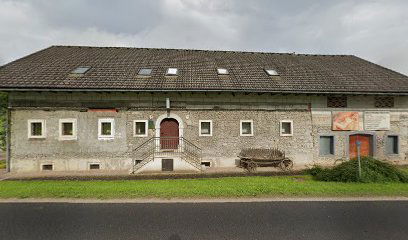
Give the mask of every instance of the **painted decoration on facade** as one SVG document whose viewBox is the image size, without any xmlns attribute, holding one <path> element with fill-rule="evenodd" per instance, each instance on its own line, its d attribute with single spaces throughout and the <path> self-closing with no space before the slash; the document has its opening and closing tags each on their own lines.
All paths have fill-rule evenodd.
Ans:
<svg viewBox="0 0 408 240">
<path fill-rule="evenodd" d="M 380 130 L 390 130 L 390 113 L 385 111 L 376 111 L 368 112 L 368 111 L 364 113 L 364 124 L 365 130 L 377 131 Z"/>
<path fill-rule="evenodd" d="M 358 112 L 335 112 L 337 113 L 333 113 L 333 121 L 332 130 L 337 131 L 341 131 L 358 130 L 359 128 L 359 116 Z"/>
</svg>

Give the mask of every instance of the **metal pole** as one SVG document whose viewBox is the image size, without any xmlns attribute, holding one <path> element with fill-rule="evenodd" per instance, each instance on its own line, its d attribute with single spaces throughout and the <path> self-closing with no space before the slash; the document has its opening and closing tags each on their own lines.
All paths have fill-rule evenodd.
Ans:
<svg viewBox="0 0 408 240">
<path fill-rule="evenodd" d="M 361 159 L 360 152 L 361 142 L 359 141 L 356 142 L 357 147 L 357 151 L 358 167 L 358 175 L 360 181 L 361 178 Z"/>
</svg>

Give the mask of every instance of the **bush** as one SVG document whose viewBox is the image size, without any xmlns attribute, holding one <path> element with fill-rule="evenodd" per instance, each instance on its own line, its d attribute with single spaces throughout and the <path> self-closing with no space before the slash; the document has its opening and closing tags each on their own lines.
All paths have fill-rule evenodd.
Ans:
<svg viewBox="0 0 408 240">
<path fill-rule="evenodd" d="M 323 181 L 346 182 L 401 182 L 408 183 L 408 175 L 389 163 L 382 161 L 369 157 L 363 157 L 361 160 L 361 169 L 362 175 L 360 180 L 358 174 L 358 163 L 357 159 L 353 159 L 349 161 L 343 163 L 333 168 L 323 168 L 319 166 L 315 166 L 307 172 L 312 175 L 315 180 Z"/>
<path fill-rule="evenodd" d="M 6 167 L 6 161 L 4 160 L 0 160 L 0 169 L 5 169 Z"/>
</svg>

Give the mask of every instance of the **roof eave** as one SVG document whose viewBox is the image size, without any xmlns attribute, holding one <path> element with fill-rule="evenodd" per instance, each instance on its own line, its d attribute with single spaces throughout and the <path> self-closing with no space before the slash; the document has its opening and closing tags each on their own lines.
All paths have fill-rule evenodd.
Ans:
<svg viewBox="0 0 408 240">
<path fill-rule="evenodd" d="M 379 92 L 369 91 L 365 92 L 361 91 L 307 91 L 285 90 L 256 90 L 248 89 L 250 90 L 240 89 L 227 89 L 229 90 L 221 89 L 105 89 L 97 88 L 93 89 L 89 88 L 85 88 L 81 89 L 77 88 L 1 88 L 0 86 L 0 91 L 5 92 L 69 92 L 229 92 L 252 93 L 261 93 L 284 94 L 336 94 L 359 95 L 401 95 L 405 96 L 408 95 L 408 92 L 395 92 L 391 91 Z"/>
</svg>

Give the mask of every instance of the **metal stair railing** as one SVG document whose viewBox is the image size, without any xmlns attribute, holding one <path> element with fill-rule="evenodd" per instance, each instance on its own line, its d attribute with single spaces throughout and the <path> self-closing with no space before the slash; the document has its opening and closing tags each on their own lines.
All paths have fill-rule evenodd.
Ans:
<svg viewBox="0 0 408 240">
<path fill-rule="evenodd" d="M 188 163 L 192 166 L 201 171 L 202 150 L 197 146 L 183 137 L 153 137 L 148 140 L 134 149 L 132 150 L 133 156 L 132 158 L 133 162 L 132 173 L 134 173 L 141 168 L 154 159 L 156 155 L 164 155 L 167 157 L 180 157 L 184 161 Z"/>
</svg>

